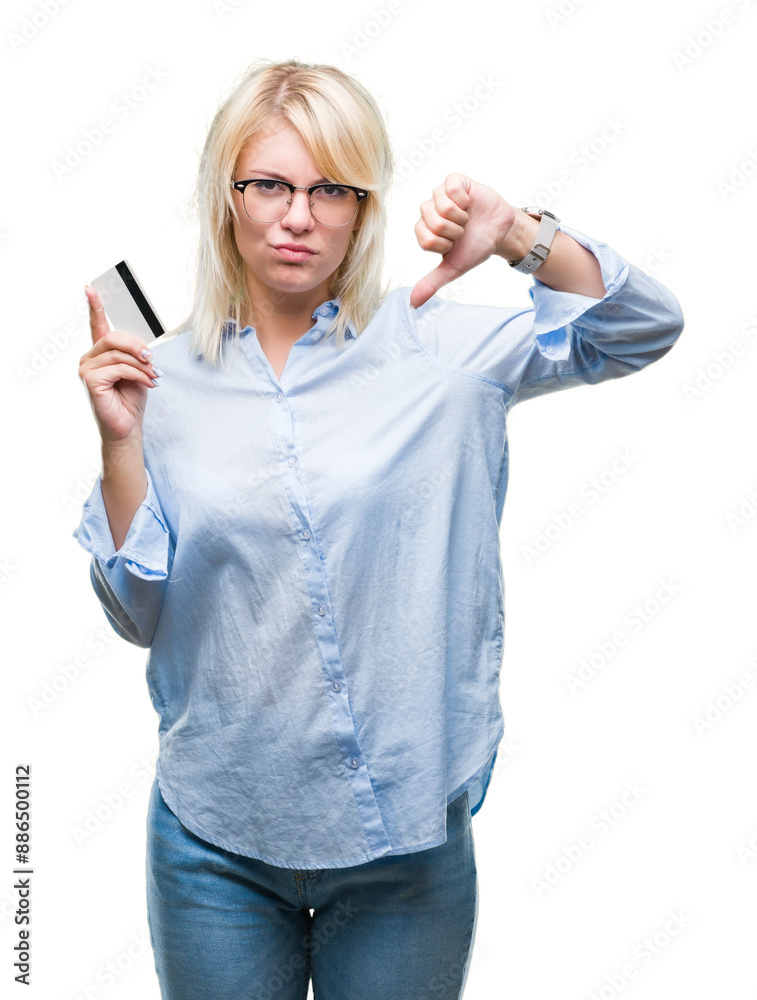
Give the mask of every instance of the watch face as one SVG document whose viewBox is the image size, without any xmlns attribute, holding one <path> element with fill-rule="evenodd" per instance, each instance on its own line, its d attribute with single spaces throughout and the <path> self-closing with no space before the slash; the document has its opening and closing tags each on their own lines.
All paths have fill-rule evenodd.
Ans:
<svg viewBox="0 0 757 1000">
<path fill-rule="evenodd" d="M 556 215 L 549 211 L 538 206 L 526 206 L 527 207 L 520 209 L 528 214 L 545 215 L 552 219 L 559 224 L 560 220 Z"/>
</svg>

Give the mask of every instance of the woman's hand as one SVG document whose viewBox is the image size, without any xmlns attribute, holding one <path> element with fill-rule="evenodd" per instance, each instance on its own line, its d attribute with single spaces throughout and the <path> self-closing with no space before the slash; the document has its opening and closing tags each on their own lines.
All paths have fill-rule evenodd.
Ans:
<svg viewBox="0 0 757 1000">
<path fill-rule="evenodd" d="M 415 234 L 421 249 L 442 254 L 442 261 L 436 268 L 415 284 L 410 296 L 410 304 L 416 308 L 422 305 L 443 286 L 502 250 L 505 241 L 516 219 L 516 210 L 492 189 L 462 174 L 457 173 L 446 176 L 444 183 L 433 189 L 432 198 L 421 204 L 421 217 L 415 227 Z"/>
<path fill-rule="evenodd" d="M 136 433 L 141 433 L 141 424 L 147 398 L 147 387 L 154 387 L 153 375 L 156 371 L 150 360 L 144 360 L 141 355 L 146 348 L 144 342 L 135 336 L 110 330 L 99 294 L 90 287 L 87 293 L 93 347 L 81 357 L 78 373 L 89 393 L 90 400 L 103 443 L 123 441 Z"/>
</svg>

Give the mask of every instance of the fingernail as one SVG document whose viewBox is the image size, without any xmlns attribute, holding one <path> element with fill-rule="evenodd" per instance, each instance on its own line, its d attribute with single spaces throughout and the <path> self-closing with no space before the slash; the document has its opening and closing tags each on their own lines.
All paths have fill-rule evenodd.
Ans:
<svg viewBox="0 0 757 1000">
<path fill-rule="evenodd" d="M 141 357 L 145 360 L 149 359 L 152 355 L 152 354 L 153 353 L 146 348 L 141 351 Z"/>
<path fill-rule="evenodd" d="M 158 380 L 153 378 L 152 381 L 154 385 L 154 386 L 159 387 L 160 383 L 159 384 Z"/>
<path fill-rule="evenodd" d="M 410 308 L 414 310 L 417 308 L 411 303 L 410 304 Z"/>
<path fill-rule="evenodd" d="M 162 376 L 164 374 L 162 370 L 160 370 L 157 366 L 153 366 L 153 369 L 155 373 L 158 377 Z"/>
</svg>

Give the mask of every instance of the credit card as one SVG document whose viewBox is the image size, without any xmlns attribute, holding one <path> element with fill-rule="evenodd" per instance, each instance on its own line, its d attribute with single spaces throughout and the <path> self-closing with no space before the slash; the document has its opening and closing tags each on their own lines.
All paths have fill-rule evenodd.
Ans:
<svg viewBox="0 0 757 1000">
<path fill-rule="evenodd" d="M 105 312 L 114 330 L 135 335 L 146 343 L 151 342 L 165 332 L 163 327 L 154 309 L 137 280 L 131 267 L 125 260 L 117 264 L 89 283 L 100 295 Z"/>
</svg>

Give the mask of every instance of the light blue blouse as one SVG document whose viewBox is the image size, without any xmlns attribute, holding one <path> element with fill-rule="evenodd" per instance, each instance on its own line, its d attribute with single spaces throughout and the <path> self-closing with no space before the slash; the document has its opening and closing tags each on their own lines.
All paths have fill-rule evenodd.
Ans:
<svg viewBox="0 0 757 1000">
<path fill-rule="evenodd" d="M 558 226 L 597 257 L 607 292 L 602 299 L 553 290 L 533 276 L 530 308 L 460 304 L 436 296 L 415 312 L 409 306 L 410 287 L 394 288 L 359 336 L 352 328 L 341 351 L 328 329 L 340 300 L 325 301 L 313 314 L 314 326 L 292 345 L 281 379 L 276 377 L 250 325 L 239 333 L 227 322 L 225 366 L 214 369 L 190 350 L 190 333 L 151 344 L 154 362 L 165 374 L 149 393 L 142 427 L 148 488 L 121 548 L 115 552 L 98 476 L 73 535 L 91 555 L 90 579 L 112 628 L 127 641 L 148 649 L 146 673 L 149 694 L 160 719 L 157 776 L 164 799 L 188 830 L 217 846 L 282 867 L 320 869 L 357 865 L 382 856 L 420 851 L 446 842 L 446 805 L 468 789 L 472 814 L 481 807 L 504 728 L 499 692 L 505 596 L 498 535 L 508 478 L 507 414 L 513 405 L 542 394 L 628 375 L 666 355 L 683 328 L 683 313 L 673 293 L 606 245 L 562 225 Z"/>
</svg>

